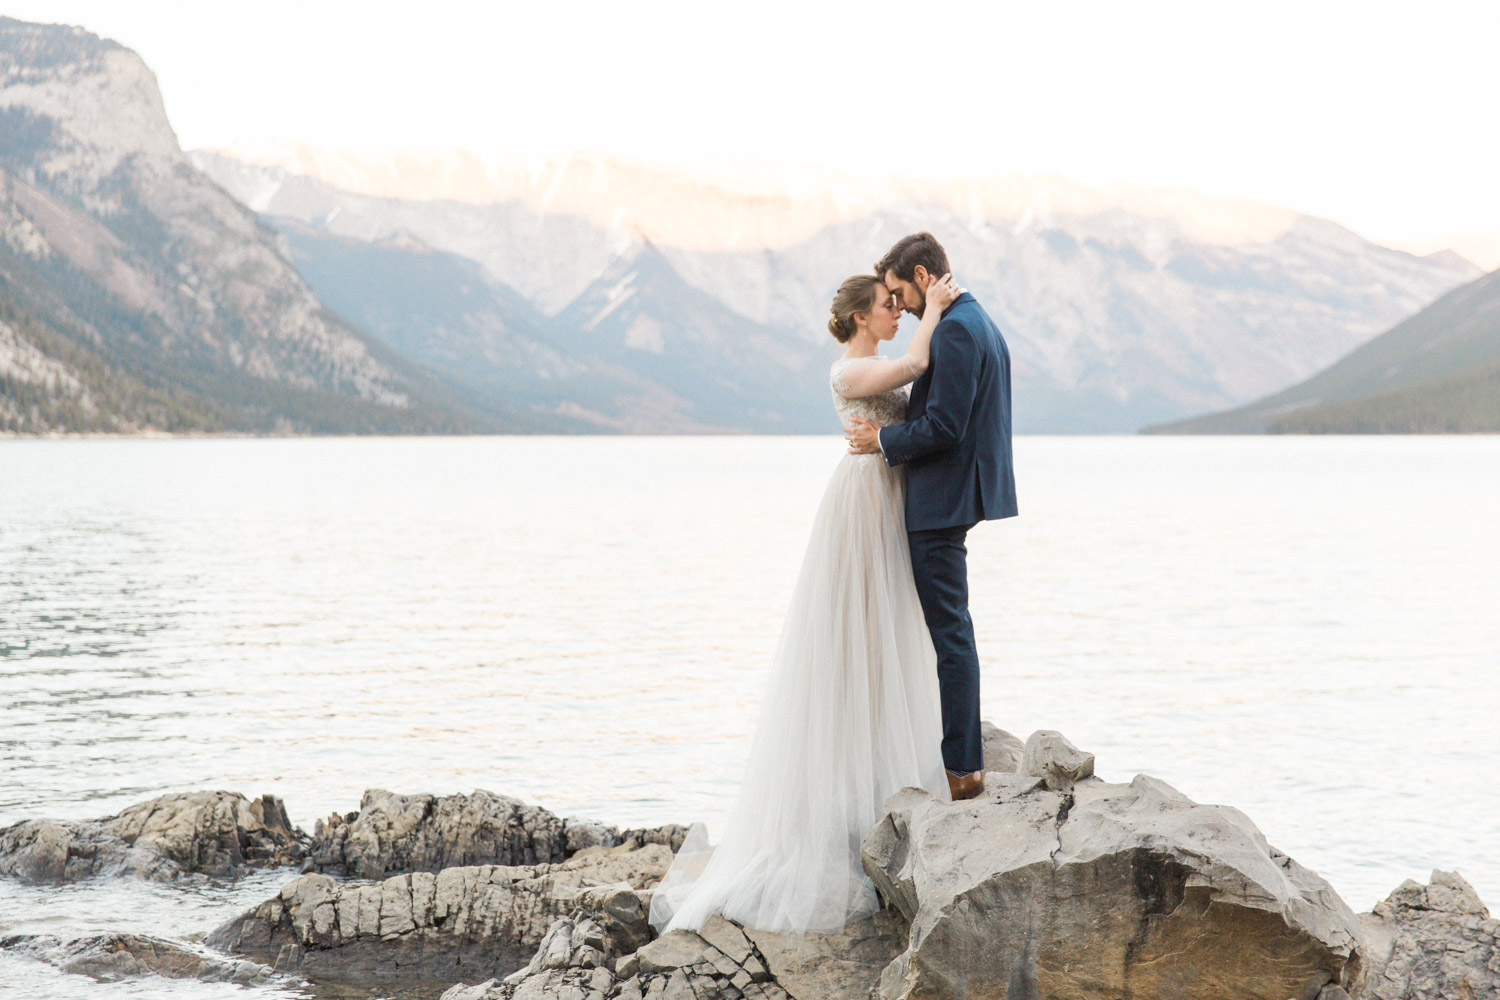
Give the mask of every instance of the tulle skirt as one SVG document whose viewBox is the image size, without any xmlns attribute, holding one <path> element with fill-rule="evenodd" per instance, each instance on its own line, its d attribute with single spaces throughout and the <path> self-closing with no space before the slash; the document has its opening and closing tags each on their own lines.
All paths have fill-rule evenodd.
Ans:
<svg viewBox="0 0 1500 1000">
<path fill-rule="evenodd" d="M 717 844 L 710 844 L 704 823 L 695 823 L 651 900 L 650 922 L 661 934 L 677 928 L 698 929 L 714 911 L 752 928 L 785 933 L 835 930 L 878 909 L 878 898 L 860 863 L 860 843 L 883 814 L 883 800 L 903 787 L 918 785 L 947 802 L 950 796 L 941 756 L 941 715 L 934 651 L 915 590 L 904 522 L 904 475 L 877 455 L 845 456 L 836 467 L 817 513 L 786 621 L 775 651 L 744 776 L 728 825 Z"/>
</svg>

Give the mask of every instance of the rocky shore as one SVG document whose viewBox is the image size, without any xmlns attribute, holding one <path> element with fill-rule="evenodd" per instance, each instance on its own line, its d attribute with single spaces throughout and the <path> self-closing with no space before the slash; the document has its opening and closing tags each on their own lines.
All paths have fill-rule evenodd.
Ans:
<svg viewBox="0 0 1500 1000">
<path fill-rule="evenodd" d="M 1153 776 L 1114 784 L 1094 776 L 1094 760 L 1056 732 L 1037 732 L 1024 742 L 986 723 L 986 790 L 978 799 L 950 804 L 912 787 L 896 793 L 862 847 L 862 862 L 885 906 L 875 915 L 832 934 L 777 935 L 713 917 L 699 930 L 655 937 L 646 919 L 652 892 L 688 831 L 682 825 L 624 830 L 593 820 L 568 818 L 490 791 L 446 796 L 367 790 L 357 811 L 320 820 L 311 835 L 292 827 L 279 800 L 214 790 L 162 796 L 103 819 L 83 822 L 23 821 L 0 831 L 0 875 L 45 884 L 95 877 L 232 878 L 255 868 L 286 866 L 289 879 L 275 895 L 189 943 L 130 933 L 62 940 L 38 935 L 0 936 L 0 946 L 100 980 L 153 975 L 256 985 L 296 976 L 314 991 L 392 988 L 446 1000 L 788 998 L 808 999 L 1231 997 L 1271 1000 L 1413 1000 L 1500 995 L 1500 924 L 1457 873 L 1434 871 L 1427 886 L 1408 880 L 1369 913 L 1354 914 L 1323 879 L 1268 843 L 1249 818 L 1233 807 L 1196 803 Z"/>
</svg>

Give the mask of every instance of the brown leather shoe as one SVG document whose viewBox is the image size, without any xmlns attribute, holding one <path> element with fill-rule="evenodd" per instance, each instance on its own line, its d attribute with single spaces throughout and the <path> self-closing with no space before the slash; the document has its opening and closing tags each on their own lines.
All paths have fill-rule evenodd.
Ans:
<svg viewBox="0 0 1500 1000">
<path fill-rule="evenodd" d="M 947 773 L 947 778 L 952 799 L 956 801 L 972 798 L 980 794 L 984 790 L 983 771 L 974 771 L 960 777 Z"/>
</svg>

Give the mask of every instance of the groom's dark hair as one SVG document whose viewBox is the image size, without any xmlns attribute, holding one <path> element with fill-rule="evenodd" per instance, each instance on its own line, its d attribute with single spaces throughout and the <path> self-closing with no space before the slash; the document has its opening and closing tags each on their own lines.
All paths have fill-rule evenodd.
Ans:
<svg viewBox="0 0 1500 1000">
<path fill-rule="evenodd" d="M 904 237 L 895 243 L 887 253 L 875 265 L 874 270 L 877 277 L 883 278 L 888 271 L 893 272 L 897 278 L 906 281 L 914 281 L 915 266 L 922 265 L 931 276 L 939 277 L 950 272 L 947 256 L 942 246 L 930 232 L 921 232 Z"/>
</svg>

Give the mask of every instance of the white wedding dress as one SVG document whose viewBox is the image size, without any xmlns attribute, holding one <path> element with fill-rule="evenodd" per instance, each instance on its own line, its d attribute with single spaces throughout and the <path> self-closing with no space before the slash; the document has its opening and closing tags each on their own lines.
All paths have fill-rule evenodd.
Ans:
<svg viewBox="0 0 1500 1000">
<path fill-rule="evenodd" d="M 818 509 L 785 624 L 775 651 L 745 773 L 727 828 L 717 844 L 709 844 L 704 824 L 695 822 L 651 900 L 650 921 L 660 934 L 677 928 L 698 929 L 714 911 L 749 927 L 785 933 L 832 930 L 875 911 L 879 902 L 859 860 L 862 840 L 883 814 L 883 800 L 905 786 L 923 787 L 946 802 L 951 798 L 941 757 L 941 714 L 934 651 L 914 586 L 904 519 L 905 474 L 876 455 L 846 455 L 835 468 Z M 883 426 L 905 419 L 908 387 L 857 398 L 846 398 L 849 365 L 902 363 L 878 357 L 838 360 L 830 371 L 835 405 L 842 419 L 863 416 Z"/>
</svg>

